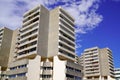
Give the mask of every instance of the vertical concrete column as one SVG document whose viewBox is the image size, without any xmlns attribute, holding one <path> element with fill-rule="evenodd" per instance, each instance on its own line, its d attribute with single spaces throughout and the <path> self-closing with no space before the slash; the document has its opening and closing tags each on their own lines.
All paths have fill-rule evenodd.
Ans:
<svg viewBox="0 0 120 80">
<path fill-rule="evenodd" d="M 106 80 L 116 80 L 110 76 L 107 76 L 108 79 Z"/>
<path fill-rule="evenodd" d="M 28 80 L 40 80 L 40 62 L 41 64 L 40 60 L 41 62 L 41 57 L 40 56 L 36 56 L 36 58 L 32 60 L 29 60 L 28 68 L 27 79 Z"/>
<path fill-rule="evenodd" d="M 66 61 L 62 61 L 57 57 L 59 56 L 55 56 L 54 58 L 53 71 L 53 80 L 67 80 L 66 77 L 65 72 L 66 74 Z"/>
<path fill-rule="evenodd" d="M 104 80 L 104 77 L 102 77 L 101 80 Z"/>
<path fill-rule="evenodd" d="M 102 79 L 100 75 L 99 78 L 99 80 L 101 80 Z"/>
</svg>

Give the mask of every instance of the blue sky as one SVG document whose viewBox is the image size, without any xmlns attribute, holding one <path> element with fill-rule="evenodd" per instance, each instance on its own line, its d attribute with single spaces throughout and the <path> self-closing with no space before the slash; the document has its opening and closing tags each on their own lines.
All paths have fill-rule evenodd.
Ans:
<svg viewBox="0 0 120 80">
<path fill-rule="evenodd" d="M 97 46 L 101 48 L 108 47 L 113 51 L 113 55 L 115 64 L 115 67 L 120 67 L 120 34 L 119 36 L 120 30 L 120 8 L 120 0 L 0 0 L 0 11 L 1 9 L 0 16 L 0 27 L 5 26 L 13 30 L 19 27 L 21 27 L 22 23 L 22 16 L 24 13 L 25 12 L 31 8 L 39 4 L 41 4 L 43 5 L 50 10 L 58 6 L 61 6 L 75 18 L 75 25 L 76 31 L 75 29 L 76 35 L 76 52 L 79 56 L 82 53 L 85 48 L 88 48 L 92 47 Z"/>
<path fill-rule="evenodd" d="M 112 50 L 113 54 L 114 62 L 115 67 L 120 67 L 120 1 L 109 1 L 111 0 L 107 1 L 101 3 L 99 8 L 97 12 L 103 16 L 103 19 L 101 23 L 94 29 L 90 31 L 89 30 L 86 34 L 82 34 L 79 38 L 76 38 L 81 40 L 80 44 L 82 45 L 81 48 L 77 49 L 79 51 L 77 51 L 80 56 L 81 51 L 82 53 L 84 49 L 87 48 L 95 46 L 97 46 L 101 48 L 108 47 Z"/>
</svg>

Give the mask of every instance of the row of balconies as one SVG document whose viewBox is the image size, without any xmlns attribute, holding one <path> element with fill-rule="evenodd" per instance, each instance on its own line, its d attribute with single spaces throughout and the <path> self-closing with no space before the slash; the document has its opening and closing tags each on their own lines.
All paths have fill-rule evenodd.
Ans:
<svg viewBox="0 0 120 80">
<path fill-rule="evenodd" d="M 25 37 L 20 39 L 19 41 L 22 42 L 23 40 L 23 43 L 25 39 L 26 40 L 36 35 L 38 35 L 38 31 L 36 31 L 34 32 L 29 35 Z"/>
<path fill-rule="evenodd" d="M 23 36 L 39 28 L 39 27 L 40 26 L 36 25 L 31 27 L 26 31 L 21 33 L 20 36 Z"/>
<path fill-rule="evenodd" d="M 66 26 L 61 23 L 59 24 L 60 28 L 62 28 L 66 31 L 73 36 L 75 36 L 75 33 Z"/>
<path fill-rule="evenodd" d="M 75 54 L 72 54 L 64 50 L 60 49 L 59 50 L 59 55 L 64 57 L 65 58 L 70 59 L 74 61 L 75 59 Z"/>
<path fill-rule="evenodd" d="M 35 29 L 31 31 L 30 32 L 25 34 L 26 35 L 21 36 L 20 40 L 21 39 L 22 39 L 28 36 L 37 32 L 38 30 L 39 29 Z"/>
<path fill-rule="evenodd" d="M 18 53 L 19 56 L 17 56 L 17 59 L 30 58 L 35 58 L 35 57 L 37 53 L 37 51 L 34 47 L 33 49 L 35 50 L 30 51 L 30 50 L 22 53 Z"/>
<path fill-rule="evenodd" d="M 74 48 L 75 48 L 75 44 L 74 44 L 69 41 L 65 39 L 60 36 L 59 35 L 59 40 L 64 42 L 73 47 Z"/>
<path fill-rule="evenodd" d="M 38 36 L 37 35 L 33 35 L 35 36 L 29 37 L 29 38 L 24 40 L 20 42 L 19 47 L 24 46 L 22 45 L 28 44 L 33 41 L 36 40 L 37 41 L 38 40 Z"/>
<path fill-rule="evenodd" d="M 72 30 L 74 33 L 74 26 L 70 25 L 68 22 L 61 18 L 59 18 L 60 22 L 61 23 L 65 26 Z"/>
<path fill-rule="evenodd" d="M 36 17 L 29 21 L 25 23 L 24 22 L 22 26 L 25 27 L 26 27 L 38 21 L 39 21 L 39 16 Z"/>
<path fill-rule="evenodd" d="M 74 43 L 75 39 L 61 30 L 59 30 L 59 33 L 70 40 Z"/>
<path fill-rule="evenodd" d="M 39 21 L 37 21 L 25 27 L 22 27 L 20 30 L 21 33 L 23 33 L 27 31 L 33 27 L 37 25 L 39 25 Z"/>
<path fill-rule="evenodd" d="M 26 12 L 23 17 L 25 18 L 33 14 L 38 11 L 40 11 L 40 6 L 38 6 Z"/>
<path fill-rule="evenodd" d="M 74 26 L 74 22 L 69 19 L 70 18 L 66 17 L 67 16 L 62 13 L 60 13 L 59 17 L 60 17 L 66 21 L 71 25 Z"/>
<path fill-rule="evenodd" d="M 51 80 L 52 79 L 53 69 L 53 62 L 41 62 L 41 67 L 40 72 L 41 76 L 40 74 L 40 80 L 44 80 L 42 79 L 47 80 Z"/>
<path fill-rule="evenodd" d="M 67 49 L 60 46 L 59 47 L 60 49 L 69 53 L 73 55 L 75 54 L 75 53 Z"/>
<path fill-rule="evenodd" d="M 61 34 L 59 34 L 59 37 L 66 40 L 67 41 L 74 45 L 76 44 L 68 38 Z"/>
<path fill-rule="evenodd" d="M 40 17 L 39 13 L 39 10 L 37 11 L 32 14 L 28 16 L 23 19 L 23 23 L 24 23 L 35 17 L 39 15 Z"/>
<path fill-rule="evenodd" d="M 30 44 L 31 45 L 23 48 L 24 49 L 18 50 L 18 53 L 28 50 L 34 47 L 37 47 L 37 43 L 32 44 L 33 42 Z"/>
<path fill-rule="evenodd" d="M 34 17 L 23 23 L 23 27 L 27 27 L 25 26 L 28 25 L 38 20 L 40 16 L 38 15 Z"/>
<path fill-rule="evenodd" d="M 85 62 L 89 61 L 93 62 L 91 61 L 98 61 L 99 59 L 96 55 L 96 57 L 85 57 L 84 61 L 85 59 Z"/>
<path fill-rule="evenodd" d="M 60 26 L 59 30 L 60 30 L 66 34 L 70 36 L 74 39 L 75 39 L 75 36 L 73 35 L 63 27 Z"/>
<path fill-rule="evenodd" d="M 95 75 L 93 76 L 97 75 L 100 75 L 100 72 L 98 71 L 93 71 L 91 72 L 90 70 L 89 72 L 85 72 L 85 75 L 88 76 Z"/>
<path fill-rule="evenodd" d="M 40 80 L 53 80 L 52 77 L 52 75 L 47 75 L 49 74 L 45 75 L 41 74 L 40 76 Z"/>
<path fill-rule="evenodd" d="M 41 70 L 41 74 L 44 75 L 49 75 L 47 74 L 52 75 L 53 71 L 54 70 Z"/>
<path fill-rule="evenodd" d="M 52 62 L 41 62 L 41 66 L 46 67 L 51 66 L 52 68 L 53 64 Z"/>
<path fill-rule="evenodd" d="M 68 16 L 68 13 L 61 8 L 60 11 L 62 13 L 67 17 L 73 22 L 74 22 L 73 16 L 72 18 L 69 14 Z"/>
<path fill-rule="evenodd" d="M 75 48 L 68 45 L 64 42 L 63 41 L 59 41 L 59 46 L 64 48 L 74 53 L 75 52 Z"/>
<path fill-rule="evenodd" d="M 29 54 L 33 52 L 36 52 L 36 44 L 35 47 L 31 46 L 29 46 L 31 47 L 26 50 L 19 53 L 17 54 L 20 56 L 25 54 Z"/>
</svg>

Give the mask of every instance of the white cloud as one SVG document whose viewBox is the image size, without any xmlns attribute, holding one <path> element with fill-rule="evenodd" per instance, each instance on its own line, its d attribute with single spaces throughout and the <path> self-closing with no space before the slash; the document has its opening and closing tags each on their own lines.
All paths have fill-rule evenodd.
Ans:
<svg viewBox="0 0 120 80">
<path fill-rule="evenodd" d="M 50 5 L 54 6 L 52 5 L 56 4 L 63 1 L 64 5 L 60 5 L 69 12 L 75 19 L 75 23 L 77 26 L 76 32 L 82 33 L 86 33 L 86 31 L 91 30 L 97 26 L 102 20 L 102 16 L 96 13 L 97 10 L 99 6 L 99 0 L 80 0 L 82 1 L 74 0 L 0 0 L 0 11 L 1 9 L 0 16 L 0 26 L 6 26 L 12 29 L 14 29 L 18 27 L 21 27 L 22 21 L 22 16 L 25 11 L 37 5 L 37 4 L 41 4 L 46 6 Z M 51 9 L 51 7 L 47 7 L 50 9 Z M 59 4 L 58 6 L 60 6 Z"/>
<path fill-rule="evenodd" d="M 0 12 L 1 10 L 0 15 L 0 27 L 4 27 L 2 26 L 9 27 L 11 29 L 15 29 L 19 27 L 21 27 L 22 23 L 22 16 L 25 11 L 37 5 L 37 4 L 41 4 L 39 3 L 43 4 L 43 1 L 37 0 L 32 1 L 34 0 L 0 0 Z"/>
<path fill-rule="evenodd" d="M 84 34 L 88 31 L 93 29 L 99 25 L 99 24 L 103 19 L 102 15 L 98 14 L 96 11 L 98 10 L 99 6 L 99 4 L 100 0 L 0 0 L 0 27 L 6 26 L 7 27 L 12 28 L 10 29 L 15 29 L 19 27 L 21 27 L 22 23 L 22 16 L 26 10 L 27 10 L 39 4 L 41 4 L 47 7 L 49 8 L 47 9 L 52 9 L 54 5 L 55 7 L 57 6 L 61 6 L 66 10 L 75 18 L 76 30 L 76 39 L 77 37 L 76 44 L 77 42 L 76 47 L 76 49 L 79 49 L 81 46 L 80 42 L 81 42 L 80 38 L 80 34 Z M 59 3 L 64 3 L 60 5 L 59 4 Z M 120 1 L 118 0 L 113 0 L 116 1 Z"/>
</svg>

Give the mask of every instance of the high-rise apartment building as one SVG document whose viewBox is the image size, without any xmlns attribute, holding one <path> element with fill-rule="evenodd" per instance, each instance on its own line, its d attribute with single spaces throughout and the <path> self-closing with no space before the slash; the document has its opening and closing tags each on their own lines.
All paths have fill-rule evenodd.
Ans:
<svg viewBox="0 0 120 80">
<path fill-rule="evenodd" d="M 9 57 L 11 46 L 12 37 L 13 31 L 7 28 L 3 27 L 1 28 L 0 29 L 0 63 L 1 69 L 2 71 L 6 70 L 7 66 L 8 66 L 9 58 Z"/>
<path fill-rule="evenodd" d="M 115 80 L 120 80 L 120 68 L 115 68 L 114 71 L 115 76 Z"/>
<path fill-rule="evenodd" d="M 22 28 L 13 32 L 11 49 L 10 50 L 10 56 L 9 60 L 8 69 L 6 72 L 6 73 L 8 76 L 8 80 L 81 80 L 82 78 L 82 66 L 76 62 L 75 45 L 75 39 L 74 24 L 74 20 L 65 10 L 60 7 L 58 7 L 50 11 L 41 5 L 39 5 L 34 8 L 26 12 L 23 17 L 23 21 Z"/>
<path fill-rule="evenodd" d="M 83 69 L 84 73 L 84 80 L 114 80 L 114 73 L 113 60 L 112 53 L 110 49 L 109 48 L 105 48 L 101 49 L 97 47 L 95 47 L 91 48 L 85 49 L 81 57 L 80 58 L 81 61 L 79 62 L 83 65 L 84 69 L 83 67 L 84 71 Z"/>
</svg>

